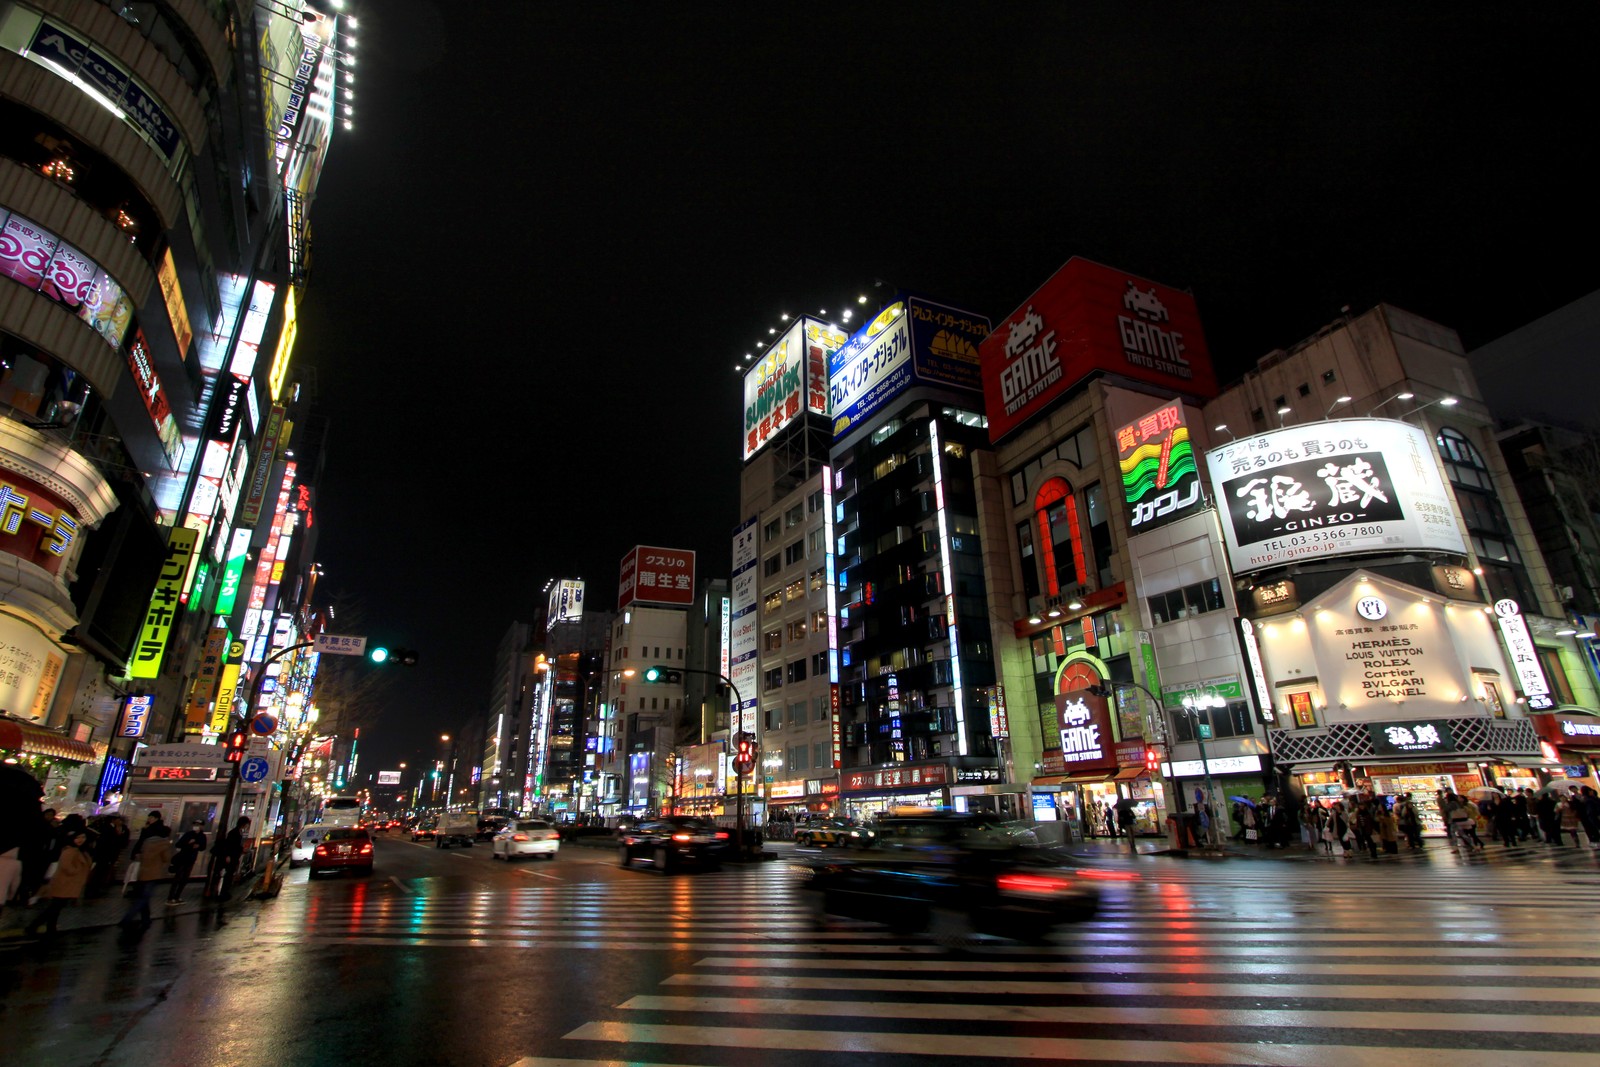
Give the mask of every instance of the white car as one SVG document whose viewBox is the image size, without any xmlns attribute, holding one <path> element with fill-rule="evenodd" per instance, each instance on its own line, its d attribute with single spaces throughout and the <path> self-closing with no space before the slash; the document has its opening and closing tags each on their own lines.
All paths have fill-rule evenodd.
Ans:
<svg viewBox="0 0 1600 1067">
<path fill-rule="evenodd" d="M 318 825 L 304 828 L 293 842 L 290 855 L 290 864 L 291 868 L 307 864 L 311 861 L 315 847 L 322 839 L 328 827 Z"/>
<path fill-rule="evenodd" d="M 541 856 L 554 861 L 560 845 L 559 832 L 552 823 L 541 820 L 520 820 L 509 823 L 495 834 L 491 841 L 491 856 L 509 861 L 520 856 Z"/>
</svg>

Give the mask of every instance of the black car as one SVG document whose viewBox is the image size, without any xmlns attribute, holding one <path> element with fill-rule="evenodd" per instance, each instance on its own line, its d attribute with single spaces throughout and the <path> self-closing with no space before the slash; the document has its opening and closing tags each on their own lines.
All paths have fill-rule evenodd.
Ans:
<svg viewBox="0 0 1600 1067">
<path fill-rule="evenodd" d="M 796 866 L 805 888 L 812 890 L 819 913 L 885 923 L 898 933 L 930 932 L 956 936 L 977 933 L 1027 941 L 1043 939 L 1056 925 L 1090 919 L 1097 910 L 1101 876 L 1122 874 L 1064 867 L 1051 852 L 1025 844 L 1011 828 L 988 816 L 933 812 L 927 815 L 882 818 L 877 824 L 873 849 L 838 854 L 840 858 Z"/>
<path fill-rule="evenodd" d="M 691 816 L 670 816 L 642 822 L 618 831 L 620 867 L 627 868 L 642 860 L 649 863 L 653 869 L 665 874 L 686 866 L 715 869 L 731 848 L 730 834 L 709 822 Z"/>
</svg>

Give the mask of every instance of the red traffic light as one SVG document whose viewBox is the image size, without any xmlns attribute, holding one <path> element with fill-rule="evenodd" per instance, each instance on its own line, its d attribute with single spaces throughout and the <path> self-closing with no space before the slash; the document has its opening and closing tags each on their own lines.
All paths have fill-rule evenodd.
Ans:
<svg viewBox="0 0 1600 1067">
<path fill-rule="evenodd" d="M 1145 769 L 1152 774 L 1158 773 L 1160 769 L 1160 756 L 1158 750 L 1153 746 L 1147 746 L 1145 750 Z"/>
<path fill-rule="evenodd" d="M 736 774 L 742 775 L 750 773 L 754 768 L 756 760 L 756 747 L 753 739 L 746 737 L 741 737 L 737 743 L 733 761 Z"/>
<path fill-rule="evenodd" d="M 242 761 L 248 744 L 248 735 L 243 731 L 235 731 L 229 735 L 225 744 L 225 757 L 227 762 L 238 763 Z"/>
</svg>

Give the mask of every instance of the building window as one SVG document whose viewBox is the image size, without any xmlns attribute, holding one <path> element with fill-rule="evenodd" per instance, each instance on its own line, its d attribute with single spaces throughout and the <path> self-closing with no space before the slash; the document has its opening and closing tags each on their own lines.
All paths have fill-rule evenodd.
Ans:
<svg viewBox="0 0 1600 1067">
<path fill-rule="evenodd" d="M 766 559 L 763 564 L 763 576 L 770 577 L 777 575 L 782 570 L 781 556 L 774 554 Z"/>
<path fill-rule="evenodd" d="M 804 724 L 806 707 L 804 701 L 789 704 L 788 711 L 788 725 L 792 727 L 797 727 Z"/>
<path fill-rule="evenodd" d="M 1311 393 L 1311 387 L 1306 383 L 1301 383 L 1297 388 L 1298 395 L 1301 397 L 1309 397 Z"/>
<path fill-rule="evenodd" d="M 1510 598 L 1527 607 L 1537 606 L 1519 550 L 1510 537 L 1509 526 L 1486 464 L 1480 452 L 1461 431 L 1446 427 L 1437 434 L 1436 442 L 1449 480 L 1454 488 L 1473 551 L 1484 571 L 1484 579 L 1492 599 Z"/>
<path fill-rule="evenodd" d="M 765 729 L 770 731 L 782 729 L 783 724 L 783 706 L 771 706 L 764 709 Z"/>
<path fill-rule="evenodd" d="M 763 605 L 763 610 L 768 613 L 774 612 L 780 609 L 783 604 L 783 595 L 781 591 L 776 591 L 769 594 L 764 598 Z"/>
<path fill-rule="evenodd" d="M 785 514 L 785 528 L 791 528 L 804 522 L 805 509 L 803 504 L 796 504 L 788 509 Z"/>
<path fill-rule="evenodd" d="M 814 676 L 819 677 L 825 676 L 828 672 L 827 658 L 828 652 L 817 652 L 811 658 L 811 671 Z"/>
<path fill-rule="evenodd" d="M 807 553 L 814 558 L 819 557 L 825 552 L 825 530 L 820 527 L 807 534 Z"/>
<path fill-rule="evenodd" d="M 825 632 L 827 628 L 827 616 L 825 611 L 815 611 L 812 617 L 812 626 L 813 632 L 820 633 Z"/>
<path fill-rule="evenodd" d="M 798 579 L 788 584 L 785 588 L 784 595 L 786 600 L 791 602 L 803 598 L 805 594 L 805 579 Z"/>
<path fill-rule="evenodd" d="M 1211 736 L 1199 739 L 1205 741 L 1241 736 L 1253 736 L 1254 728 L 1248 702 L 1238 701 L 1221 708 L 1195 709 L 1193 722 L 1186 710 L 1175 710 L 1170 713 L 1174 740 L 1178 742 L 1191 742 L 1196 740 L 1194 722 L 1211 725 Z"/>
<path fill-rule="evenodd" d="M 1211 579 L 1175 590 L 1146 597 L 1153 625 L 1158 625 L 1201 613 L 1224 609 L 1226 605 L 1221 591 L 1219 579 Z"/>
<path fill-rule="evenodd" d="M 764 542 L 769 542 L 777 539 L 781 533 L 781 524 L 779 519 L 775 518 L 764 525 L 763 530 L 763 538 Z"/>
<path fill-rule="evenodd" d="M 1114 574 L 1112 566 L 1113 546 L 1109 522 L 1109 511 L 1101 484 L 1095 483 L 1084 490 L 1084 499 L 1089 518 L 1090 543 L 1096 568 L 1097 587 L 1104 589 L 1114 584 Z"/>
<path fill-rule="evenodd" d="M 782 632 L 776 628 L 765 632 L 763 635 L 763 650 L 769 652 L 781 649 L 782 643 Z"/>
<path fill-rule="evenodd" d="M 803 744 L 790 746 L 787 753 L 788 772 L 798 772 L 808 769 L 806 761 L 807 747 Z"/>
<path fill-rule="evenodd" d="M 830 701 L 828 696 L 818 696 L 813 699 L 813 722 L 822 722 L 828 720 L 830 711 Z"/>
<path fill-rule="evenodd" d="M 807 499 L 807 507 L 808 513 L 815 513 L 823 508 L 824 500 L 824 494 L 823 490 L 819 489 L 809 495 Z"/>
<path fill-rule="evenodd" d="M 805 660 L 797 660 L 786 665 L 785 672 L 786 681 L 790 683 L 797 683 L 805 680 L 807 676 L 807 665 Z"/>
<path fill-rule="evenodd" d="M 785 547 L 784 558 L 784 562 L 786 566 L 795 564 L 805 558 L 805 543 L 802 541 L 797 541 Z"/>
<path fill-rule="evenodd" d="M 820 742 L 815 742 L 812 747 L 812 767 L 820 769 L 827 765 L 827 756 L 824 743 Z"/>
<path fill-rule="evenodd" d="M 782 666 L 765 671 L 763 677 L 763 691 L 770 691 L 782 687 L 784 672 Z"/>
<path fill-rule="evenodd" d="M 1322 373 L 1322 381 L 1326 384 L 1330 384 L 1336 381 L 1336 373 L 1332 370 L 1327 370 Z"/>
<path fill-rule="evenodd" d="M 817 568 L 809 573 L 809 589 L 813 592 L 821 592 L 825 584 L 825 572 L 824 568 Z"/>
<path fill-rule="evenodd" d="M 805 639 L 807 631 L 807 623 L 803 620 L 787 623 L 785 630 L 785 636 L 788 641 L 801 641 Z"/>
<path fill-rule="evenodd" d="M 1025 599 L 1031 600 L 1039 596 L 1041 588 L 1038 570 L 1035 559 L 1033 539 L 1033 525 L 1032 520 L 1018 524 L 1017 533 Z"/>
<path fill-rule="evenodd" d="M 1537 650 L 1541 667 L 1551 690 L 1552 695 L 1559 704 L 1570 705 L 1575 703 L 1574 695 L 1568 679 L 1558 650 L 1540 646 Z"/>
<path fill-rule="evenodd" d="M 1043 566 L 1042 573 L 1043 593 L 1048 596 L 1059 596 L 1063 589 L 1077 585 L 1086 573 L 1076 498 L 1071 487 L 1064 479 L 1058 477 L 1047 480 L 1034 498 L 1034 525 Z"/>
</svg>

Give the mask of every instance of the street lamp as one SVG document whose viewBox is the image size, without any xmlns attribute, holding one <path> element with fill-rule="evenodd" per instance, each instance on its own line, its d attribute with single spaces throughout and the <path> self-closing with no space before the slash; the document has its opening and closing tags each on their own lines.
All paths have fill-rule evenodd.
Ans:
<svg viewBox="0 0 1600 1067">
<path fill-rule="evenodd" d="M 1459 403 L 1459 399 L 1453 396 L 1445 396 L 1413 408 L 1401 414 L 1399 418 L 1403 419 L 1436 405 L 1447 407 L 1454 407 Z"/>
<path fill-rule="evenodd" d="M 1374 415 L 1385 406 L 1395 400 L 1407 400 L 1411 399 L 1415 396 L 1414 392 L 1408 391 L 1401 391 L 1388 398 L 1369 410 L 1367 414 L 1370 417 Z"/>
<path fill-rule="evenodd" d="M 1351 403 L 1353 398 L 1347 395 L 1337 397 L 1331 406 L 1325 412 L 1324 419 L 1328 418 L 1335 409 L 1343 405 Z"/>
</svg>

